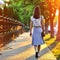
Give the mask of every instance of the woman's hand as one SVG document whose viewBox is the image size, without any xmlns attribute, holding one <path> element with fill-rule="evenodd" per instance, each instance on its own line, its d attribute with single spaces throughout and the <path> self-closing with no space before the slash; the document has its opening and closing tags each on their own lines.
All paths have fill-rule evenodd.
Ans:
<svg viewBox="0 0 60 60">
<path fill-rule="evenodd" d="M 30 36 L 32 36 L 32 33 L 30 31 Z"/>
<path fill-rule="evenodd" d="M 41 34 L 43 38 L 45 35 L 45 33 L 43 32 Z"/>
<path fill-rule="evenodd" d="M 31 20 L 30 22 L 30 36 L 32 36 L 32 26 L 33 22 Z"/>
</svg>

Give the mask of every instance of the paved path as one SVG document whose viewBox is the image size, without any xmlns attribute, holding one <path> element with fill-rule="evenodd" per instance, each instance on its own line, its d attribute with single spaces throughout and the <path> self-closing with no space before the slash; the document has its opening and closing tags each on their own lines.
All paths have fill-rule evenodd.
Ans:
<svg viewBox="0 0 60 60">
<path fill-rule="evenodd" d="M 29 32 L 27 33 L 25 33 L 16 38 L 15 40 L 11 42 L 6 46 L 4 47 L 2 51 L 1 50 L 2 55 L 0 55 L 0 60 L 52 60 L 56 60 L 55 56 L 53 54 L 49 49 L 46 44 L 41 45 L 41 52 L 39 54 L 39 58 L 37 59 L 34 57 L 34 52 L 35 54 L 34 49 L 34 48 L 31 44 L 31 37 L 29 36 Z"/>
</svg>

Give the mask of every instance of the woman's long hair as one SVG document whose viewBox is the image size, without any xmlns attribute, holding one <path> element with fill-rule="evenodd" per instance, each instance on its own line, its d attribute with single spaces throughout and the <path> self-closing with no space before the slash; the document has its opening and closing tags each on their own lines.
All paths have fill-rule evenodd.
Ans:
<svg viewBox="0 0 60 60">
<path fill-rule="evenodd" d="M 40 17 L 40 10 L 38 6 L 36 8 L 35 6 L 33 17 L 37 19 Z"/>
</svg>

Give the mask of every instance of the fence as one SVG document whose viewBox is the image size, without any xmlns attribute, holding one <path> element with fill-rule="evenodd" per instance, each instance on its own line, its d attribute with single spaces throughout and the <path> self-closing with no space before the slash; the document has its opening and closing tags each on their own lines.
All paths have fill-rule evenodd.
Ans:
<svg viewBox="0 0 60 60">
<path fill-rule="evenodd" d="M 19 21 L 9 18 L 5 18 L 7 17 L 0 16 L 0 48 L 4 46 L 4 45 L 8 43 L 14 39 L 20 34 L 23 32 L 21 23 Z"/>
</svg>

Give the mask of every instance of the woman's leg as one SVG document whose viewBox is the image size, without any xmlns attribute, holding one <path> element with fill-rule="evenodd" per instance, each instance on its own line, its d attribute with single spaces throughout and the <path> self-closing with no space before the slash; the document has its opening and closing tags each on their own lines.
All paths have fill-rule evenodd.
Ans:
<svg viewBox="0 0 60 60">
<path fill-rule="evenodd" d="M 40 50 L 40 45 L 38 45 L 38 54 Z"/>
<path fill-rule="evenodd" d="M 34 46 L 35 50 L 35 57 L 38 58 L 38 46 L 36 45 Z"/>
<path fill-rule="evenodd" d="M 34 46 L 35 52 L 39 52 L 38 51 L 37 47 L 39 46 L 35 45 Z"/>
</svg>

